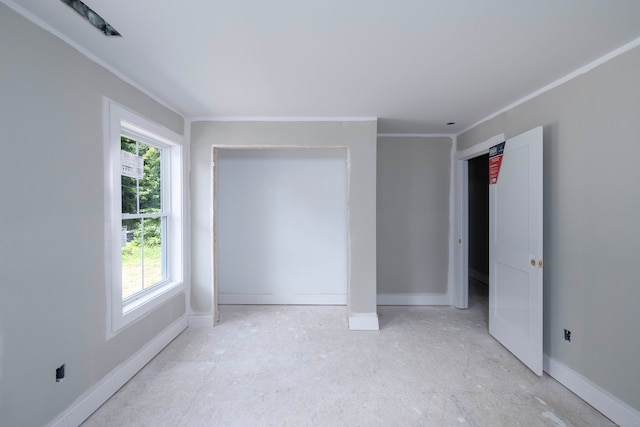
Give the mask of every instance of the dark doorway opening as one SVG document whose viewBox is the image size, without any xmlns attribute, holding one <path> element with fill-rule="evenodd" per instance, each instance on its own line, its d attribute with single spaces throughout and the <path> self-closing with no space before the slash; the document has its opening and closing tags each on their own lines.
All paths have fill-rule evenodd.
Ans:
<svg viewBox="0 0 640 427">
<path fill-rule="evenodd" d="M 468 203 L 469 215 L 468 234 L 469 242 L 468 246 L 469 296 L 469 305 L 482 304 L 488 305 L 489 281 L 489 188 L 488 153 L 469 160 L 468 165 Z"/>
</svg>

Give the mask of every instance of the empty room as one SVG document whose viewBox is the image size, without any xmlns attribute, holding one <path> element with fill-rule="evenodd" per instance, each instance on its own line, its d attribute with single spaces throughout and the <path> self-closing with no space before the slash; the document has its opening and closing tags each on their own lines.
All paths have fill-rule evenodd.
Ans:
<svg viewBox="0 0 640 427">
<path fill-rule="evenodd" d="M 484 0 L 250 2 L 198 1 L 0 0 L 0 273 L 0 426 L 494 426 L 640 426 L 640 311 L 632 306 L 640 300 L 636 265 L 640 255 L 640 169 L 635 164 L 640 155 L 640 2 L 621 0 L 518 1 Z"/>
</svg>

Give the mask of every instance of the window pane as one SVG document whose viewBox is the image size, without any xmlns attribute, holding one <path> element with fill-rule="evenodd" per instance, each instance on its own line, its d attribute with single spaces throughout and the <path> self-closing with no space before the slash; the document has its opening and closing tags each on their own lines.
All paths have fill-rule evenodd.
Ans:
<svg viewBox="0 0 640 427">
<path fill-rule="evenodd" d="M 162 193 L 161 182 L 161 150 L 155 147 L 142 143 L 138 143 L 139 155 L 143 157 L 144 161 L 144 173 L 143 178 L 139 182 L 140 209 L 140 213 L 160 212 L 162 208 L 162 202 L 161 197 Z"/>
<path fill-rule="evenodd" d="M 137 180 L 134 178 L 126 176 L 121 176 L 122 208 L 122 213 L 133 214 L 138 214 L 137 201 Z"/>
<path fill-rule="evenodd" d="M 147 288 L 165 279 L 164 270 L 163 247 L 163 234 L 161 224 L 164 222 L 159 218 L 149 218 L 144 220 L 144 247 L 143 251 L 144 255 L 144 287 Z"/>
<path fill-rule="evenodd" d="M 135 214 L 139 213 L 138 210 L 138 180 L 132 177 L 122 175 L 121 180 L 122 206 L 122 213 Z M 123 136 L 121 136 L 121 150 L 134 154 L 136 154 L 138 149 L 136 141 Z"/>
<path fill-rule="evenodd" d="M 122 248 L 122 298 L 125 299 L 133 294 L 142 290 L 142 267 L 143 263 L 142 252 L 142 232 L 141 228 L 142 220 L 138 219 L 130 219 L 126 220 L 122 220 L 123 240 L 124 245 Z M 126 239 L 123 235 L 126 234 Z"/>
<path fill-rule="evenodd" d="M 137 144 L 135 140 L 128 138 L 124 136 L 121 136 L 121 150 L 123 150 L 131 153 L 136 154 L 137 150 L 136 144 Z"/>
<path fill-rule="evenodd" d="M 125 299 L 166 279 L 165 244 L 163 240 L 166 218 L 129 219 L 122 221 L 123 232 L 128 236 L 122 250 L 122 295 Z M 122 213 L 136 215 L 162 213 L 162 159 L 163 149 L 120 135 L 122 175 L 121 179 Z"/>
</svg>

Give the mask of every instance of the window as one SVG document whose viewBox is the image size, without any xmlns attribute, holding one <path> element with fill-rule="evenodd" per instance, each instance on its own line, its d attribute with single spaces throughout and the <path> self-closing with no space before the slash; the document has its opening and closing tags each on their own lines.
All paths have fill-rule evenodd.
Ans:
<svg viewBox="0 0 640 427">
<path fill-rule="evenodd" d="M 128 324 L 143 316 L 184 289 L 182 277 L 182 238 L 183 234 L 182 213 L 182 137 L 167 129 L 137 115 L 112 102 L 105 100 L 108 127 L 105 137 L 105 166 L 106 262 L 107 290 L 110 302 L 108 336 L 112 336 Z"/>
<path fill-rule="evenodd" d="M 121 138 L 121 226 L 122 240 L 121 244 L 122 300 L 134 298 L 142 292 L 166 281 L 166 231 L 169 212 L 163 191 L 168 187 L 163 169 L 170 156 L 169 150 L 153 141 L 142 142 L 146 140 L 124 129 Z"/>
</svg>

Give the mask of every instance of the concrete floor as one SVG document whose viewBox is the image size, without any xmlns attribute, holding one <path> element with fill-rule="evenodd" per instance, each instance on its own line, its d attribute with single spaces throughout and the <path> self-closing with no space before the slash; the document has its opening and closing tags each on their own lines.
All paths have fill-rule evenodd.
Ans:
<svg viewBox="0 0 640 427">
<path fill-rule="evenodd" d="M 488 334 L 486 289 L 470 286 L 470 310 L 460 310 L 450 307 L 379 307 L 381 331 L 377 332 L 351 332 L 347 330 L 346 308 L 334 306 L 220 306 L 220 325 L 213 329 L 188 329 L 178 337 L 82 425 L 89 426 L 487 426 L 610 426 L 614 424 L 550 377 L 534 375 Z"/>
</svg>

